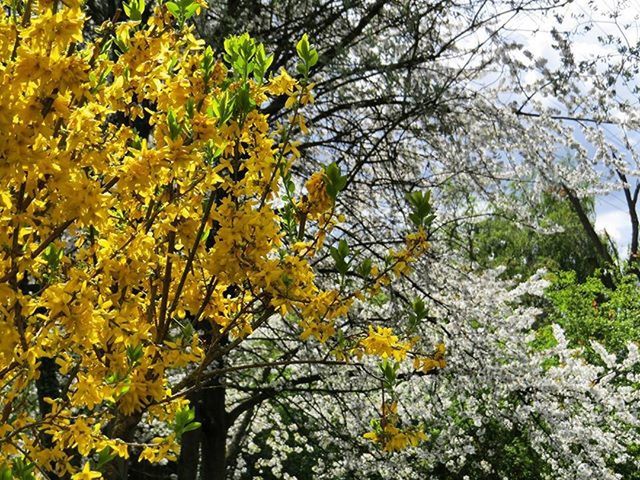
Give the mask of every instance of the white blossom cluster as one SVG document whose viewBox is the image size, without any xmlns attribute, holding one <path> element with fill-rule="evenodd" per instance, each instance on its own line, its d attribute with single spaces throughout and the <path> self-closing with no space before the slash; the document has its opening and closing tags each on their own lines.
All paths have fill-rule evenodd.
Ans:
<svg viewBox="0 0 640 480">
<path fill-rule="evenodd" d="M 590 365 L 583 360 L 578 350 L 570 348 L 560 327 L 553 325 L 554 346 L 542 349 L 533 347 L 539 311 L 522 303 L 522 296 L 539 296 L 548 283 L 539 276 L 516 286 L 499 279 L 499 270 L 477 275 L 461 275 L 446 267 L 435 273 L 433 264 L 430 276 L 447 279 L 436 298 L 446 306 L 442 311 L 447 349 L 447 367 L 437 375 L 411 376 L 409 370 L 399 388 L 401 415 L 424 424 L 431 438 L 419 447 L 399 453 L 384 454 L 359 437 L 367 430 L 369 421 L 379 413 L 380 392 L 343 394 L 338 392 L 366 385 L 366 380 L 336 370 L 322 379 L 322 387 L 337 391 L 332 396 L 309 392 L 288 395 L 286 402 L 297 420 L 282 417 L 282 410 L 267 407 L 258 411 L 251 428 L 249 439 L 268 431 L 269 459 L 259 461 L 274 472 L 280 472 L 289 458 L 314 462 L 314 478 L 432 478 L 439 478 L 433 471 L 443 468 L 451 474 L 468 471 L 504 476 L 495 466 L 489 445 L 497 424 L 503 432 L 522 431 L 528 445 L 549 473 L 545 478 L 574 480 L 583 479 L 623 479 L 614 472 L 614 465 L 632 462 L 628 448 L 640 440 L 640 382 L 638 345 L 630 344 L 625 358 L 617 358 L 598 345 L 596 349 L 602 357 L 603 366 Z M 238 462 L 235 478 L 241 478 L 245 463 Z M 437 325 L 428 327 L 434 336 L 443 334 Z M 309 444 L 320 448 L 321 452 L 308 451 Z M 295 446 L 308 448 L 294 453 Z M 295 435 L 293 442 L 287 442 L 289 435 Z M 261 453 L 255 449 L 246 457 Z M 302 421 L 302 428 L 293 426 Z"/>
</svg>

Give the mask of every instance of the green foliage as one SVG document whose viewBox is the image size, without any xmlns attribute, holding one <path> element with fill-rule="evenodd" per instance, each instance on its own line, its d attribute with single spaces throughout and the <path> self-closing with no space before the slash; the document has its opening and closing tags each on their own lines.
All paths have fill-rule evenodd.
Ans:
<svg viewBox="0 0 640 480">
<path fill-rule="evenodd" d="M 497 422 L 490 422 L 483 426 L 482 433 L 474 427 L 469 427 L 472 432 L 472 438 L 476 440 L 473 444 L 475 452 L 469 456 L 465 466 L 458 472 L 452 472 L 443 464 L 435 465 L 429 478 L 440 480 L 457 480 L 463 478 L 469 478 L 475 480 L 492 480 L 496 479 L 523 480 L 540 480 L 548 478 L 553 478 L 551 468 L 531 446 L 528 433 L 524 430 L 516 428 L 508 429 Z M 482 461 L 491 466 L 491 471 L 486 471 L 478 468 Z"/>
<path fill-rule="evenodd" d="M 265 49 L 263 45 L 259 44 L 256 48 L 255 54 L 255 58 L 254 77 L 257 83 L 261 84 L 269 67 L 270 67 L 273 61 L 273 55 L 266 55 Z"/>
<path fill-rule="evenodd" d="M 409 215 L 409 218 L 416 228 L 428 228 L 434 220 L 435 216 L 433 213 L 430 198 L 430 192 L 415 191 L 411 193 L 407 194 L 407 200 L 409 203 L 412 211 Z"/>
<path fill-rule="evenodd" d="M 579 283 L 577 272 L 561 272 L 553 276 L 553 283 L 546 293 L 551 305 L 547 322 L 559 324 L 564 330 L 570 345 L 585 348 L 588 361 L 600 363 L 599 356 L 593 352 L 590 343 L 593 339 L 600 343 L 612 353 L 623 353 L 628 341 L 637 341 L 640 337 L 640 289 L 637 276 L 632 275 L 622 276 L 614 290 L 607 288 L 596 274 Z"/>
<path fill-rule="evenodd" d="M 135 365 L 139 362 L 142 357 L 143 353 L 143 346 L 140 344 L 133 346 L 131 345 L 127 347 L 126 351 L 128 360 L 131 365 Z"/>
<path fill-rule="evenodd" d="M 348 258 L 350 251 L 348 244 L 345 239 L 341 239 L 338 243 L 338 247 L 331 247 L 330 252 L 331 256 L 335 262 L 336 266 L 336 270 L 343 276 L 347 274 L 349 267 L 350 260 Z"/>
<path fill-rule="evenodd" d="M 215 56 L 213 50 L 211 46 L 207 46 L 204 52 L 203 58 L 201 64 L 201 68 L 203 75 L 204 87 L 206 92 L 209 93 L 210 91 L 210 80 L 211 80 L 215 64 Z"/>
<path fill-rule="evenodd" d="M 379 367 L 383 376 L 383 387 L 391 391 L 392 391 L 396 383 L 397 375 L 398 371 L 400 367 L 400 363 L 388 359 L 384 359 L 380 362 Z"/>
<path fill-rule="evenodd" d="M 334 162 L 325 167 L 324 171 L 326 183 L 326 191 L 331 199 L 335 200 L 339 192 L 343 190 L 347 186 L 348 177 L 341 175 L 341 171 L 337 164 Z"/>
<path fill-rule="evenodd" d="M 381 307 L 386 304 L 389 300 L 389 296 L 384 292 L 380 292 L 370 298 L 370 302 L 374 305 L 378 307 Z"/>
<path fill-rule="evenodd" d="M 273 61 L 273 55 L 267 55 L 264 46 L 246 34 L 229 37 L 224 42 L 224 50 L 223 59 L 233 73 L 233 79 L 241 84 L 233 93 L 226 91 L 211 103 L 207 113 L 212 117 L 218 118 L 218 126 L 228 122 L 235 116 L 241 122 L 249 112 L 255 109 L 256 105 L 251 96 L 251 85 L 249 81 L 251 77 L 256 84 L 262 85 L 267 72 Z M 206 88 L 211 77 L 215 63 L 213 51 L 208 47 L 205 51 L 201 65 Z"/>
<path fill-rule="evenodd" d="M 496 216 L 473 225 L 468 241 L 470 259 L 478 264 L 481 268 L 486 269 L 502 266 L 506 268 L 504 276 L 510 278 L 518 276 L 526 279 L 542 267 L 550 271 L 575 271 L 578 281 L 583 281 L 601 266 L 596 252 L 585 234 L 579 219 L 568 202 L 547 194 L 540 204 L 536 206 L 536 214 L 543 217 L 541 224 L 545 227 L 561 226 L 564 232 L 549 234 L 541 233 L 525 225 L 515 223 L 505 212 L 497 212 Z M 593 214 L 593 205 L 588 205 L 591 214 Z"/>
<path fill-rule="evenodd" d="M 262 83 L 266 73 L 273 61 L 273 55 L 267 55 L 263 45 L 258 43 L 246 33 L 240 36 L 234 36 L 230 37 L 224 41 L 224 48 L 225 52 L 223 56 L 226 63 L 232 68 L 236 78 L 247 81 L 251 74 L 254 80 L 258 85 Z"/>
<path fill-rule="evenodd" d="M 110 447 L 106 447 L 99 452 L 97 461 L 95 465 L 96 470 L 102 468 L 116 458 L 117 455 L 112 450 Z"/>
<path fill-rule="evenodd" d="M 542 349 L 554 345 L 550 325 L 556 323 L 562 327 L 570 346 L 583 348 L 585 360 L 592 364 L 601 365 L 603 361 L 590 343 L 594 340 L 602 345 L 611 353 L 621 356 L 626 355 L 626 345 L 630 342 L 637 342 L 640 337 L 640 284 L 636 275 L 625 275 L 618 279 L 615 288 L 606 287 L 597 271 L 583 282 L 579 282 L 577 272 L 558 272 L 552 276 L 552 284 L 544 296 L 549 302 L 546 308 L 547 314 L 543 326 L 538 328 L 534 347 Z M 632 460 L 626 463 L 610 465 L 623 479 L 633 480 L 640 479 L 640 475 Z M 640 448 L 636 445 L 630 445 L 628 452 L 631 458 L 637 460 L 640 456 Z M 547 366 L 553 365 L 556 359 L 550 358 Z"/>
<path fill-rule="evenodd" d="M 145 0 L 130 0 L 130 2 L 123 2 L 123 8 L 125 13 L 130 20 L 135 21 L 139 21 L 142 19 L 142 15 L 145 9 Z"/>
<path fill-rule="evenodd" d="M 169 109 L 167 116 L 167 120 L 169 131 L 170 138 L 174 141 L 180 137 L 182 130 L 182 126 L 178 121 L 173 110 Z"/>
<path fill-rule="evenodd" d="M 372 260 L 369 258 L 365 258 L 358 267 L 357 270 L 358 275 L 359 275 L 363 278 L 368 278 L 371 273 L 372 269 Z"/>
<path fill-rule="evenodd" d="M 411 311 L 409 315 L 409 329 L 413 331 L 418 329 L 420 322 L 428 317 L 428 311 L 425 303 L 421 298 L 416 298 L 412 303 L 412 307 Z"/>
<path fill-rule="evenodd" d="M 193 0 L 177 0 L 176 2 L 170 1 L 165 4 L 167 9 L 177 20 L 180 27 L 184 26 L 184 23 L 189 19 L 195 15 L 199 7 L 199 4 Z"/>
<path fill-rule="evenodd" d="M 304 34 L 296 46 L 297 55 L 301 61 L 297 63 L 296 69 L 299 74 L 303 76 L 306 81 L 308 79 L 311 68 L 317 64 L 319 57 L 317 50 L 310 47 L 307 34 Z"/>
<path fill-rule="evenodd" d="M 61 259 L 62 259 L 64 252 L 62 248 L 57 248 L 53 242 L 44 250 L 43 257 L 47 264 L 48 270 L 48 278 L 50 279 L 59 271 Z"/>
<path fill-rule="evenodd" d="M 11 467 L 6 464 L 0 465 L 0 480 L 35 480 L 34 472 L 36 467 L 35 463 L 28 462 L 19 457 L 12 460 Z"/>
<path fill-rule="evenodd" d="M 194 421 L 195 417 L 195 409 L 186 407 L 181 410 L 177 412 L 173 425 L 173 429 L 176 434 L 177 438 L 181 438 L 183 434 L 200 428 L 201 424 L 198 422 Z"/>
<path fill-rule="evenodd" d="M 234 112 L 235 96 L 231 96 L 227 90 L 220 97 L 212 101 L 208 111 L 209 115 L 218 119 L 217 125 L 219 126 L 229 121 Z"/>
</svg>

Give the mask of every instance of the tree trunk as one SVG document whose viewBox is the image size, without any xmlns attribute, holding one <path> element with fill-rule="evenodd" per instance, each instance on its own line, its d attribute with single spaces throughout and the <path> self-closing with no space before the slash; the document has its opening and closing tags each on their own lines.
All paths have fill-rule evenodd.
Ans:
<svg viewBox="0 0 640 480">
<path fill-rule="evenodd" d="M 41 418 L 51 412 L 51 405 L 45 401 L 45 398 L 57 399 L 60 395 L 60 387 L 57 376 L 58 366 L 53 358 L 45 357 L 40 359 L 40 365 L 38 368 L 40 375 L 36 381 L 36 385 L 39 409 Z M 47 448 L 52 448 L 53 444 L 51 436 L 47 434 L 43 434 L 42 443 Z M 56 480 L 60 477 L 51 472 L 48 472 L 48 478 L 51 480 Z"/>
<path fill-rule="evenodd" d="M 220 378 L 216 377 L 212 381 L 209 388 L 203 391 L 202 446 L 202 457 L 201 466 L 202 478 L 208 480 L 224 480 L 226 477 L 226 443 L 227 431 L 225 401 L 225 391 L 224 387 L 221 383 Z"/>
<path fill-rule="evenodd" d="M 142 417 L 142 412 L 137 412 L 130 415 L 117 417 L 106 427 L 105 432 L 110 438 L 119 438 L 126 442 L 130 442 L 134 440 L 136 429 Z M 103 477 L 106 480 L 125 480 L 129 479 L 129 470 L 130 464 L 136 465 L 138 463 L 135 454 L 127 460 L 118 457 L 106 465 Z"/>
<path fill-rule="evenodd" d="M 602 279 L 603 283 L 608 289 L 615 289 L 615 283 L 609 270 L 615 263 L 606 246 L 602 242 L 584 209 L 580 200 L 573 191 L 563 184 L 563 190 L 570 201 L 573 209 L 577 215 L 589 240 L 599 256 L 605 264 L 605 268 L 602 274 Z"/>
<path fill-rule="evenodd" d="M 197 480 L 198 472 L 198 468 L 200 461 L 200 455 L 202 439 L 202 429 L 198 429 L 186 433 L 182 436 L 181 449 L 177 467 L 178 480 Z M 203 392 L 199 391 L 192 395 L 189 399 L 196 412 L 196 421 L 202 422 L 203 396 Z"/>
</svg>

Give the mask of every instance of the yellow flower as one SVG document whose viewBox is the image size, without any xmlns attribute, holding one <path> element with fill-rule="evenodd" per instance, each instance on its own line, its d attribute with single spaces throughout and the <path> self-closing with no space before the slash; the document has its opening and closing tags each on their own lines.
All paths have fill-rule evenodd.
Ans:
<svg viewBox="0 0 640 480">
<path fill-rule="evenodd" d="M 406 356 L 409 349 L 411 348 L 411 344 L 407 342 L 401 342 L 396 335 L 394 335 L 391 328 L 378 327 L 375 329 L 370 325 L 368 337 L 362 340 L 361 343 L 365 350 L 365 354 L 376 355 L 384 359 L 391 357 L 398 361 L 403 360 Z"/>
<path fill-rule="evenodd" d="M 308 179 L 305 185 L 308 193 L 307 196 L 307 201 L 303 203 L 302 208 L 305 211 L 313 218 L 331 209 L 333 202 L 327 193 L 326 189 L 325 176 L 324 172 L 316 172 Z"/>
<path fill-rule="evenodd" d="M 335 334 L 335 328 L 332 321 L 326 322 L 305 320 L 301 320 L 301 324 L 303 331 L 300 336 L 302 340 L 307 340 L 311 336 L 315 337 L 319 342 L 324 343 Z"/>
<path fill-rule="evenodd" d="M 444 343 L 438 343 L 436 346 L 436 350 L 431 358 L 427 357 L 423 358 L 418 357 L 414 358 L 413 364 L 415 369 L 427 373 L 437 368 L 444 368 L 446 364 L 445 356 L 446 350 Z"/>
<path fill-rule="evenodd" d="M 82 470 L 72 476 L 72 480 L 90 480 L 99 478 L 103 477 L 101 473 L 90 469 L 90 463 L 86 462 Z"/>
<path fill-rule="evenodd" d="M 267 88 L 270 93 L 274 95 L 281 95 L 285 94 L 289 95 L 293 94 L 295 85 L 296 85 L 296 80 L 291 77 L 282 67 L 278 76 L 272 78 Z"/>
<path fill-rule="evenodd" d="M 364 434 L 363 438 L 367 439 L 374 443 L 378 443 L 385 452 L 391 452 L 400 451 L 410 447 L 415 447 L 421 442 L 428 439 L 421 426 L 415 427 L 410 427 L 403 430 L 396 425 L 393 421 L 385 421 L 383 427 L 377 431 L 371 431 Z"/>
<path fill-rule="evenodd" d="M 370 440 L 375 443 L 376 443 L 379 441 L 379 437 L 377 433 L 375 431 L 371 431 L 364 434 L 363 433 L 363 438 Z"/>
</svg>

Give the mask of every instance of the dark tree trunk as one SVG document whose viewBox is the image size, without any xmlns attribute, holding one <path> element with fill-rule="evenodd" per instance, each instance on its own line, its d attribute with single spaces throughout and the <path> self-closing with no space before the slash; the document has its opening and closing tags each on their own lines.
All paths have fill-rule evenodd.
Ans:
<svg viewBox="0 0 640 480">
<path fill-rule="evenodd" d="M 51 405 L 45 401 L 45 398 L 57 399 L 60 395 L 60 385 L 57 378 L 58 366 L 53 358 L 45 357 L 40 360 L 39 372 L 40 376 L 36 381 L 36 385 L 39 409 L 41 418 L 51 412 Z M 53 444 L 51 436 L 47 434 L 43 434 L 42 443 L 47 448 L 52 448 Z M 50 480 L 58 480 L 59 477 L 53 473 L 47 473 Z"/>
<path fill-rule="evenodd" d="M 57 377 L 58 366 L 52 358 L 45 357 L 41 359 L 41 362 L 39 368 L 40 375 L 36 383 L 38 397 L 38 401 L 41 417 L 51 412 L 51 405 L 45 401 L 45 398 L 55 399 L 60 397 L 60 386 Z"/>
<path fill-rule="evenodd" d="M 202 446 L 201 470 L 203 479 L 212 480 L 224 480 L 226 477 L 226 443 L 227 431 L 225 401 L 225 388 L 221 385 L 220 378 L 215 377 L 212 381 L 207 389 L 203 391 Z"/>
<path fill-rule="evenodd" d="M 181 445 L 181 450 L 177 467 L 178 480 L 197 480 L 198 469 L 200 462 L 200 453 L 202 441 L 202 428 L 183 434 Z M 189 398 L 196 411 L 196 420 L 201 422 L 202 416 L 202 411 L 203 406 L 202 401 L 203 392 L 200 391 L 195 393 Z"/>
<path fill-rule="evenodd" d="M 640 223 L 637 211 L 637 207 L 638 197 L 640 193 L 640 183 L 637 183 L 633 193 L 631 191 L 626 175 L 619 171 L 616 171 L 620 179 L 624 184 L 624 192 L 629 214 L 632 229 L 631 234 L 629 262 L 633 274 L 634 273 L 640 278 L 640 269 L 638 263 L 640 259 L 638 253 L 639 245 Z"/>
<path fill-rule="evenodd" d="M 583 207 L 580 200 L 570 188 L 563 184 L 562 187 L 580 221 L 587 236 L 595 250 L 604 263 L 605 269 L 602 274 L 602 278 L 603 284 L 610 289 L 615 289 L 615 283 L 611 273 L 606 269 L 610 269 L 615 263 L 606 245 L 602 242 Z"/>
<path fill-rule="evenodd" d="M 131 415 L 118 417 L 107 426 L 105 433 L 111 438 L 119 438 L 129 443 L 134 440 L 136 429 L 142 417 L 142 413 L 138 412 Z M 136 455 L 133 455 L 127 460 L 117 457 L 113 461 L 106 465 L 103 477 L 106 480 L 128 480 L 136 477 L 129 475 L 129 468 L 132 467 L 134 471 L 143 468 L 138 464 Z"/>
</svg>

